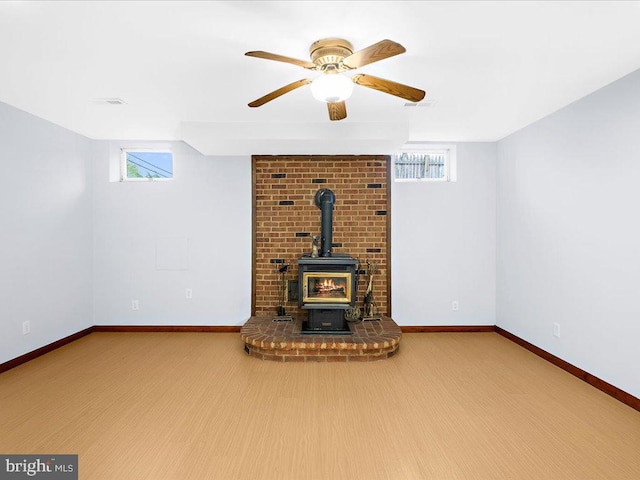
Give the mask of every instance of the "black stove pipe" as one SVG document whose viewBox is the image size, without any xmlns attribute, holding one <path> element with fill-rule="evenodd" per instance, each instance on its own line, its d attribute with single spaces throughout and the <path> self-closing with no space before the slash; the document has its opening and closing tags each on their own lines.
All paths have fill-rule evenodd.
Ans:
<svg viewBox="0 0 640 480">
<path fill-rule="evenodd" d="M 317 207 L 321 209 L 321 234 L 320 257 L 328 257 L 332 256 L 332 218 L 335 199 L 335 193 L 329 189 L 319 189 L 315 196 L 315 203 Z"/>
</svg>

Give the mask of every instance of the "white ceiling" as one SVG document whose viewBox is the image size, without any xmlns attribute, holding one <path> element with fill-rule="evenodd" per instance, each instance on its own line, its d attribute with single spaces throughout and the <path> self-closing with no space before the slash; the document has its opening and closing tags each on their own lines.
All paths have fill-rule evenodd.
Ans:
<svg viewBox="0 0 640 480">
<path fill-rule="evenodd" d="M 93 2 L 0 2 L 0 101 L 9 104 L 94 139 L 151 140 L 184 140 L 205 154 L 293 153 L 385 153 L 407 141 L 495 141 L 633 71 L 640 67 L 640 2 L 543 2 L 299 1 Z M 315 75 L 297 66 L 244 56 L 244 51 L 261 50 L 307 60 L 309 46 L 315 39 L 340 37 L 351 41 L 356 51 L 386 38 L 402 43 L 408 52 L 364 67 L 360 71 L 427 90 L 426 107 L 405 107 L 402 99 L 357 86 L 347 103 L 348 119 L 330 123 L 325 105 L 313 99 L 308 87 L 297 89 L 259 108 L 248 108 L 247 103 L 290 82 Z M 94 100 L 113 97 L 125 100 L 125 105 L 100 104 Z"/>
</svg>

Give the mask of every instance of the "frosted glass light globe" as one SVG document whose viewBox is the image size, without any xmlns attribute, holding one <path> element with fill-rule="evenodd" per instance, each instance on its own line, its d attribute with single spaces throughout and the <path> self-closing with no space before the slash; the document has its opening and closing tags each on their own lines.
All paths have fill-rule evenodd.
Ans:
<svg viewBox="0 0 640 480">
<path fill-rule="evenodd" d="M 346 100 L 350 97 L 353 91 L 353 83 L 351 79 L 337 73 L 325 73 L 313 81 L 310 86 L 313 97 L 318 100 L 328 103 L 334 103 Z"/>
</svg>

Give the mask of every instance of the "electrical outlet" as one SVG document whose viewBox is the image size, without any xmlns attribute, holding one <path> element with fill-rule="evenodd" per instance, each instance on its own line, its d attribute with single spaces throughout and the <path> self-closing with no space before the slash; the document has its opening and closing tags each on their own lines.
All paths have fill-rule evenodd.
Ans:
<svg viewBox="0 0 640 480">
<path fill-rule="evenodd" d="M 558 323 L 553 323 L 553 334 L 554 336 L 559 338 L 560 336 L 560 324 Z"/>
<path fill-rule="evenodd" d="M 459 302 L 457 300 L 453 300 L 455 301 L 452 301 L 452 311 L 458 311 L 459 309 Z"/>
<path fill-rule="evenodd" d="M 131 308 L 135 311 L 139 310 L 139 300 L 132 300 Z"/>
<path fill-rule="evenodd" d="M 30 333 L 30 321 L 25 321 L 22 323 L 22 327 L 23 335 L 26 335 Z"/>
<path fill-rule="evenodd" d="M 188 288 L 187 288 L 185 292 L 185 298 L 187 299 L 191 299 L 193 298 L 193 294 L 192 289 Z"/>
</svg>

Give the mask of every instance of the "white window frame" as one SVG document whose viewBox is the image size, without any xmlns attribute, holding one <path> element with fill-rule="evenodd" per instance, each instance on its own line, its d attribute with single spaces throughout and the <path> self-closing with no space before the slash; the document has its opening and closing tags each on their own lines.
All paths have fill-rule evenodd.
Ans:
<svg viewBox="0 0 640 480">
<path fill-rule="evenodd" d="M 457 173 L 456 150 L 454 145 L 421 144 L 417 143 L 415 144 L 406 144 L 399 150 L 393 154 L 393 167 L 392 169 L 394 182 L 455 182 L 457 179 Z M 396 170 L 395 166 L 396 158 L 402 155 L 403 153 L 410 154 L 424 155 L 431 154 L 445 154 L 444 177 L 436 178 L 396 178 Z"/>
<path fill-rule="evenodd" d="M 120 172 L 120 182 L 155 182 L 172 181 L 175 177 L 175 160 L 173 151 L 171 149 L 145 148 L 129 148 L 123 147 L 121 149 Z M 171 154 L 172 162 L 172 178 L 150 178 L 146 177 L 140 178 L 129 178 L 127 175 L 127 153 L 167 153 Z"/>
</svg>

